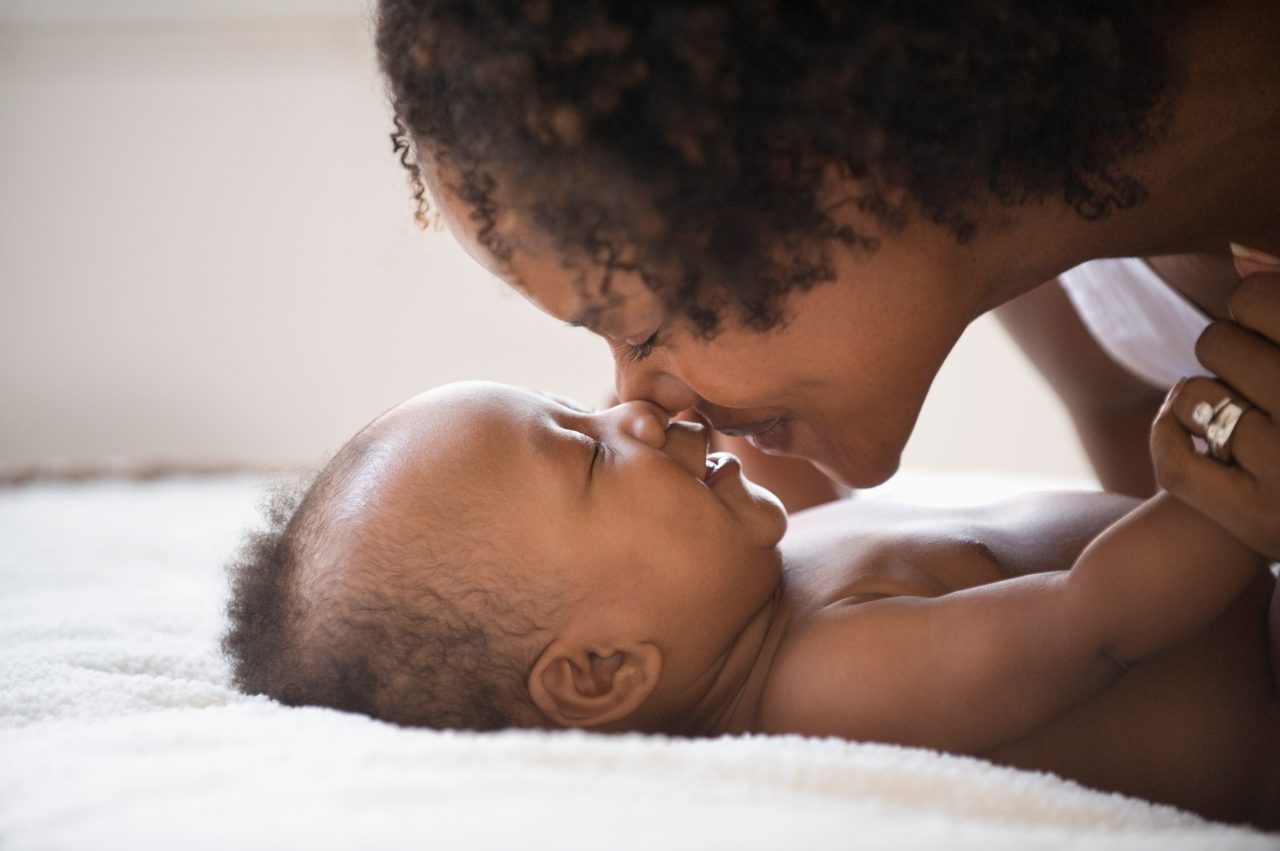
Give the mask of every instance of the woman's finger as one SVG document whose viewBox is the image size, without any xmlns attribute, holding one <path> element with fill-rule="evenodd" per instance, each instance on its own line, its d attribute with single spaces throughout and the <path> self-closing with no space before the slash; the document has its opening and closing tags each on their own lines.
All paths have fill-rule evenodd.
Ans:
<svg viewBox="0 0 1280 851">
<path fill-rule="evenodd" d="M 1280 430 L 1271 418 L 1258 409 L 1232 410 L 1232 405 L 1245 405 L 1249 402 L 1224 383 L 1205 377 L 1183 379 L 1170 393 L 1151 430 L 1152 461 L 1160 486 L 1220 524 L 1245 544 L 1272 559 L 1280 560 Z M 1195 441 L 1206 437 L 1217 442 L 1222 461 L 1197 452 Z"/>
<path fill-rule="evenodd" d="M 1248 408 L 1239 419 L 1232 433 L 1230 444 L 1231 457 L 1236 465 L 1257 479 L 1270 479 L 1280 475 L 1280 431 L 1272 420 L 1257 408 Z"/>
<path fill-rule="evenodd" d="M 1207 327 L 1196 343 L 1196 357 L 1206 368 L 1234 387 L 1268 413 L 1280 412 L 1280 345 L 1255 332 L 1229 321 L 1216 321 Z"/>
<path fill-rule="evenodd" d="M 1244 278 L 1228 298 L 1228 305 L 1232 318 L 1241 325 L 1280 345 L 1280 272 L 1272 271 L 1252 274 Z"/>
<path fill-rule="evenodd" d="M 1252 477 L 1238 467 L 1228 467 L 1199 452 L 1192 440 L 1192 433 L 1169 411 L 1163 411 L 1151 426 L 1151 450 L 1156 469 L 1156 478 L 1163 488 L 1219 522 L 1221 509 L 1226 504 L 1240 502 L 1239 491 L 1252 490 L 1254 483 Z"/>
<path fill-rule="evenodd" d="M 1209 426 L 1221 406 L 1228 402 L 1239 407 L 1242 411 L 1231 426 L 1229 435 L 1224 439 L 1225 459 L 1236 464 L 1247 472 L 1256 475 L 1280 469 L 1280 432 L 1267 414 L 1223 382 L 1203 377 L 1183 379 L 1166 399 L 1166 407 L 1188 434 L 1207 440 Z"/>
<path fill-rule="evenodd" d="M 1158 416 L 1152 427 L 1152 451 L 1158 483 L 1162 488 L 1218 522 L 1242 540 L 1248 540 L 1248 522 L 1236 522 L 1248 513 L 1249 503 L 1256 498 L 1256 483 L 1249 474 L 1239 468 L 1226 466 L 1198 452 L 1190 439 L 1190 434 L 1169 411 Z"/>
</svg>

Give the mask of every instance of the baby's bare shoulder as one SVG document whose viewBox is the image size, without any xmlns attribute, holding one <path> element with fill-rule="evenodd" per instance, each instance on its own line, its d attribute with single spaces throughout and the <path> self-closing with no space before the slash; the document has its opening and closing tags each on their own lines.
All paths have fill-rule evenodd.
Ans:
<svg viewBox="0 0 1280 851">
<path fill-rule="evenodd" d="M 835 603 L 798 612 L 791 618 L 774 654 L 760 699 L 757 715 L 759 732 L 786 732 L 899 742 L 904 732 L 898 725 L 911 713 L 904 703 L 912 700 L 907 681 L 922 675 L 913 665 L 894 665 L 894 659 L 911 626 L 903 604 L 910 605 L 910 597 L 871 593 L 851 596 Z"/>
</svg>

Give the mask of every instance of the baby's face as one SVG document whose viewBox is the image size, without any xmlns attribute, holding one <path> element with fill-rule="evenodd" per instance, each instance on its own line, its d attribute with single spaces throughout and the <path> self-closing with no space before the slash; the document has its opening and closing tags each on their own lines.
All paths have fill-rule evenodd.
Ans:
<svg viewBox="0 0 1280 851">
<path fill-rule="evenodd" d="M 388 457 L 394 458 L 401 502 L 448 508 L 447 493 L 464 493 L 498 552 L 513 553 L 509 570 L 537 572 L 542 575 L 514 578 L 529 586 L 562 588 L 576 618 L 597 619 L 595 627 L 624 637 L 655 642 L 680 665 L 712 665 L 754 615 L 769 604 L 780 578 L 781 561 L 777 546 L 786 528 L 785 514 L 776 497 L 743 477 L 735 457 L 719 453 L 707 458 L 709 432 L 699 425 L 672 422 L 659 407 L 641 401 L 591 413 L 564 399 L 494 384 L 455 384 L 421 395 L 387 414 L 374 428 L 387 429 Z"/>
</svg>

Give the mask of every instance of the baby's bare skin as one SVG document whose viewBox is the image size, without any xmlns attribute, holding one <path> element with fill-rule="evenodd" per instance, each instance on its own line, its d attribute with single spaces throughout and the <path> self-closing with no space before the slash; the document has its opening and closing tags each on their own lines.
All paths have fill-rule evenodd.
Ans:
<svg viewBox="0 0 1280 851">
<path fill-rule="evenodd" d="M 910 743 L 975 755 L 1022 768 L 1049 771 L 1093 787 L 1171 803 L 1216 819 L 1275 825 L 1280 763 L 1280 705 L 1273 690 L 1266 611 L 1276 582 L 1261 570 L 1247 592 L 1215 623 L 1185 643 L 1132 668 L 1098 694 L 1019 735 L 973 747 L 971 742 L 935 736 L 936 719 L 922 720 L 932 738 Z M 813 716 L 796 717 L 794 707 L 805 704 L 807 690 L 830 701 L 830 687 L 812 676 L 813 660 L 788 653 L 789 640 L 833 603 L 846 599 L 870 615 L 877 600 L 906 597 L 931 598 L 1025 574 L 1069 569 L 1087 543 L 1137 503 L 1126 498 L 1093 494 L 1051 494 L 981 508 L 946 511 L 872 502 L 843 502 L 795 515 L 783 544 L 785 574 L 776 611 L 772 613 L 744 692 L 724 720 L 724 730 L 812 732 Z M 850 738 L 903 742 L 911 739 L 913 706 L 900 704 L 901 726 L 857 731 L 834 721 L 832 731 Z M 851 689 L 845 710 L 855 706 L 863 696 Z M 884 658 L 881 668 L 892 672 L 896 659 Z M 788 669 L 803 668 L 801 676 L 788 676 Z"/>
<path fill-rule="evenodd" d="M 1280 827 L 1280 715 L 1274 690 L 1275 584 L 1262 557 L 1194 509 L 1163 493 L 1143 503 L 1101 494 L 1054 494 L 953 511 L 853 500 L 786 517 L 774 496 L 745 479 L 731 456 L 707 457 L 707 431 L 640 401 L 593 413 L 546 394 L 478 383 L 454 385 L 416 397 L 378 420 L 363 439 L 373 442 L 352 488 L 338 494 L 344 520 L 311 572 L 349 570 L 369 529 L 385 542 L 407 535 L 406 553 L 422 547 L 422 518 L 441 511 L 482 511 L 488 525 L 462 542 L 518 557 L 436 562 L 402 573 L 375 565 L 367 574 L 425 596 L 442 594 L 433 581 L 460 575 L 483 584 L 482 600 L 513 598 L 536 610 L 538 624 L 509 649 L 528 701 L 513 708 L 518 726 L 701 735 L 754 731 L 888 742 L 980 756 L 1189 809 L 1216 818 Z"/>
</svg>

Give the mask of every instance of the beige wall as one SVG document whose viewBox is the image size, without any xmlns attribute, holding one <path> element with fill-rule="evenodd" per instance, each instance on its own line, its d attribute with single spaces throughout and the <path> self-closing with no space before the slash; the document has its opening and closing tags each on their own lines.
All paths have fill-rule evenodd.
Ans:
<svg viewBox="0 0 1280 851">
<path fill-rule="evenodd" d="M 420 234 L 412 226 L 406 184 L 387 142 L 388 121 L 360 3 L 329 0 L 312 16 L 293 3 L 238 4 L 235 16 L 149 16 L 159 4 L 133 3 L 135 14 L 84 21 L 71 14 L 7 14 L 0 4 L 0 448 L 0 464 L 50 457 L 237 460 L 259 463 L 306 463 L 333 449 L 369 418 L 408 395 L 441 382 L 477 377 L 552 388 L 593 402 L 604 396 L 612 373 L 602 345 L 539 314 L 475 266 L 443 233 Z M 939 379 L 904 461 L 915 469 L 996 469 L 1075 475 L 1086 469 L 1060 408 L 992 323 L 983 321 L 970 330 Z M 75 12 L 76 2 L 25 6 Z"/>
</svg>

